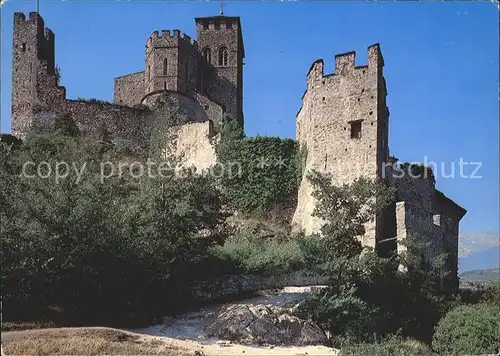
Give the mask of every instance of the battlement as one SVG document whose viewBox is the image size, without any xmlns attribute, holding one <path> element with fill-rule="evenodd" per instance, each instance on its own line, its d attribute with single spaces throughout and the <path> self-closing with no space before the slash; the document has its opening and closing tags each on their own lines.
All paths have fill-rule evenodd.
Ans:
<svg viewBox="0 0 500 356">
<path fill-rule="evenodd" d="M 344 53 L 335 55 L 335 68 L 333 73 L 325 75 L 324 72 L 324 63 L 323 59 L 316 60 L 311 66 L 307 74 L 308 78 L 315 79 L 328 77 L 332 76 L 347 75 L 353 71 L 358 70 L 362 70 L 364 75 L 367 69 L 369 70 L 376 70 L 384 66 L 383 57 L 381 53 L 379 44 L 378 43 L 368 47 L 368 64 L 357 66 L 355 61 L 356 55 L 356 51 L 351 51 Z"/>
<path fill-rule="evenodd" d="M 213 17 L 209 17 L 197 18 L 195 19 L 197 27 L 200 29 L 202 28 L 206 30 L 214 30 L 225 29 L 240 28 L 240 17 L 215 16 Z"/>
<path fill-rule="evenodd" d="M 172 30 L 174 31 L 169 30 L 153 31 L 147 42 L 147 47 L 166 46 L 173 46 L 186 45 L 194 47 L 196 50 L 198 46 L 196 40 L 194 40 L 188 35 L 184 33 L 177 29 Z"/>
<path fill-rule="evenodd" d="M 42 17 L 36 12 L 30 12 L 29 15 L 28 19 L 26 19 L 26 15 L 24 13 L 16 12 L 18 13 L 14 13 L 14 25 L 17 26 L 28 26 L 32 25 L 37 28 L 37 31 L 39 31 L 43 32 L 44 28 L 44 21 Z"/>
</svg>

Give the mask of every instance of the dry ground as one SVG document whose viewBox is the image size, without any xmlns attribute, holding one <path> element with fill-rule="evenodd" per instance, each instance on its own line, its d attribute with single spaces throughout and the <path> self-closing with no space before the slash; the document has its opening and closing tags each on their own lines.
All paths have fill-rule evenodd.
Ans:
<svg viewBox="0 0 500 356">
<path fill-rule="evenodd" d="M 2 347 L 4 355 L 176 355 L 186 355 L 187 351 L 175 347 L 171 347 L 163 341 L 113 329 L 103 328 L 82 328 L 68 329 L 48 329 L 6 332 L 2 332 Z"/>
<path fill-rule="evenodd" d="M 187 340 L 183 340 L 139 334 L 110 328 L 63 328 L 59 329 L 49 329 L 2 332 L 2 347 L 5 355 L 148 355 L 168 355 L 172 356 L 195 355 L 246 355 L 335 355 L 337 350 L 321 346 L 293 347 L 252 347 L 221 342 L 217 343 L 203 343 Z"/>
</svg>

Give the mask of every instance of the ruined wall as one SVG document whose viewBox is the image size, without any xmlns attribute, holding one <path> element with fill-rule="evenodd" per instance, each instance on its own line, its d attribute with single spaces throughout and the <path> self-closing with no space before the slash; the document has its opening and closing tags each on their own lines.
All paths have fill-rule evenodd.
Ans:
<svg viewBox="0 0 500 356">
<path fill-rule="evenodd" d="M 176 166 L 185 168 L 194 167 L 200 172 L 210 168 L 216 164 L 217 159 L 215 149 L 215 145 L 217 138 L 211 121 L 199 122 L 188 123 L 183 125 L 170 128 L 166 138 L 166 158 L 171 162 L 175 162 Z"/>
<path fill-rule="evenodd" d="M 114 103 L 118 105 L 123 105 L 132 107 L 141 103 L 141 101 L 145 94 L 145 71 L 135 73 L 131 74 L 116 78 L 115 77 L 114 84 Z"/>
<path fill-rule="evenodd" d="M 368 48 L 368 66 L 355 67 L 355 52 L 335 56 L 335 73 L 325 76 L 323 72 L 323 61 L 316 61 L 312 66 L 307 77 L 307 89 L 303 97 L 302 106 L 297 116 L 297 139 L 301 147 L 307 149 L 307 158 L 304 175 L 299 188 L 298 206 L 293 219 L 294 230 L 304 230 L 307 234 L 317 232 L 323 223 L 311 215 L 316 203 L 312 196 L 312 188 L 305 176 L 312 170 L 331 174 L 335 184 L 351 183 L 355 178 L 362 176 L 373 178 L 381 177 L 381 167 L 388 155 L 388 137 L 387 128 L 388 112 L 385 102 L 386 90 L 382 72 L 383 60 L 378 44 Z M 377 231 L 375 221 L 366 226 L 367 232 L 363 239 L 363 244 L 374 247 Z M 352 126 L 358 125 L 360 129 L 353 138 Z"/>
<path fill-rule="evenodd" d="M 458 249 L 459 221 L 467 212 L 435 188 L 435 179 L 431 169 L 423 166 L 406 164 L 400 164 L 393 167 L 387 167 L 388 182 L 396 189 L 397 195 L 396 214 L 397 236 L 398 242 L 397 251 L 401 252 L 407 250 L 402 242 L 410 235 L 419 240 L 430 244 L 429 255 L 427 256 L 431 261 L 442 252 L 449 255 L 446 268 L 451 272 L 453 279 L 457 280 L 458 264 Z"/>
<path fill-rule="evenodd" d="M 250 275 L 228 275 L 213 279 L 193 282 L 186 286 L 180 293 L 185 293 L 187 298 L 191 298 L 196 301 L 212 301 L 223 300 L 240 296 L 244 296 L 259 291 L 294 286 L 298 287 L 303 286 L 319 286 L 327 284 L 328 279 L 320 276 L 312 276 L 299 272 L 289 274 L 266 277 Z"/>
<path fill-rule="evenodd" d="M 142 99 L 141 104 L 151 107 L 160 99 L 162 100 L 166 100 L 173 105 L 177 106 L 189 119 L 190 121 L 197 122 L 203 122 L 209 120 L 218 125 L 222 119 L 223 113 L 223 108 L 218 104 L 212 101 L 202 94 L 194 92 L 191 97 L 180 92 L 160 90 L 148 94 Z"/>
<path fill-rule="evenodd" d="M 147 110 L 133 108 L 95 101 L 82 101 L 66 100 L 66 89 L 58 84 L 54 61 L 55 39 L 53 33 L 48 29 L 44 29 L 43 19 L 36 13 L 31 13 L 27 22 L 23 13 L 15 13 L 14 18 L 14 37 L 13 76 L 13 102 L 12 111 L 13 133 L 21 138 L 30 133 L 53 131 L 56 119 L 69 115 L 75 122 L 83 135 L 96 138 L 113 140 L 118 138 L 125 140 L 135 147 L 140 147 L 144 145 L 147 125 Z"/>
</svg>

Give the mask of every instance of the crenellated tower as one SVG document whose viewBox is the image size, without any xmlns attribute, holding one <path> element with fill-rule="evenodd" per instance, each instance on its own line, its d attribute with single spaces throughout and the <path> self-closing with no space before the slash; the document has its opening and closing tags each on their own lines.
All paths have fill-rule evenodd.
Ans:
<svg viewBox="0 0 500 356">
<path fill-rule="evenodd" d="M 29 132 L 39 130 L 43 125 L 42 118 L 35 115 L 40 107 L 44 107 L 46 103 L 53 99 L 64 97 L 64 88 L 58 87 L 55 65 L 55 37 L 53 32 L 44 26 L 44 22 L 41 16 L 35 12 L 30 12 L 28 20 L 23 13 L 14 13 L 13 45 L 12 80 L 12 133 L 19 137 L 23 137 Z"/>
<path fill-rule="evenodd" d="M 145 78 L 145 94 L 161 90 L 167 90 L 180 92 L 186 94 L 190 94 L 197 89 L 198 83 L 198 63 L 199 59 L 197 43 L 191 39 L 188 35 L 181 35 L 180 30 L 163 30 L 162 32 L 154 31 L 148 40 L 146 45 Z"/>
<path fill-rule="evenodd" d="M 133 107 L 140 104 L 148 106 L 154 105 L 160 97 L 167 98 L 185 112 L 190 121 L 197 122 L 209 120 L 218 128 L 225 112 L 243 124 L 243 63 L 244 53 L 241 26 L 239 17 L 216 16 L 196 19 L 197 31 L 197 42 L 178 30 L 154 31 L 146 43 L 145 67 L 143 71 L 130 74 L 115 78 L 114 100 L 115 104 Z"/>
<path fill-rule="evenodd" d="M 383 71 L 384 62 L 379 45 L 375 44 L 368 48 L 368 65 L 355 66 L 355 51 L 335 56 L 335 70 L 334 74 L 324 75 L 323 60 L 314 61 L 307 76 L 307 88 L 303 98 L 302 106 L 297 115 L 296 138 L 302 148 L 307 151 L 305 173 L 315 170 L 331 174 L 335 184 L 351 183 L 354 179 L 362 176 L 370 178 L 382 178 L 383 163 L 388 159 L 388 124 L 389 114 L 386 104 L 386 87 Z M 295 228 L 310 233 L 318 231 L 322 222 L 312 215 L 316 203 L 312 195 L 312 187 L 304 175 L 299 190 L 298 206 L 293 219 Z M 374 223 L 368 226 L 364 244 L 374 247 L 381 232 L 377 230 L 383 225 Z"/>
</svg>

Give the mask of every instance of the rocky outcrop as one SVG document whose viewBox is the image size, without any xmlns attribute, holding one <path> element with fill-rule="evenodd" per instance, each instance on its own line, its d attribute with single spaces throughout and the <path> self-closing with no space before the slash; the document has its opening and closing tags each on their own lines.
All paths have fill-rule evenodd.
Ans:
<svg viewBox="0 0 500 356">
<path fill-rule="evenodd" d="M 231 304 L 221 308 L 219 312 L 207 319 L 207 324 L 205 331 L 208 337 L 215 337 L 219 339 L 228 340 L 242 344 L 294 345 L 296 346 L 313 345 L 324 345 L 328 344 L 328 340 L 324 332 L 313 322 L 309 320 L 303 320 L 293 314 L 292 310 L 284 308 L 270 307 L 263 304 L 250 305 L 238 304 Z"/>
</svg>

